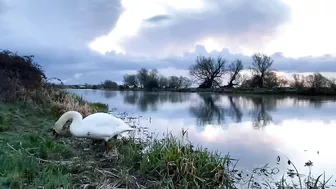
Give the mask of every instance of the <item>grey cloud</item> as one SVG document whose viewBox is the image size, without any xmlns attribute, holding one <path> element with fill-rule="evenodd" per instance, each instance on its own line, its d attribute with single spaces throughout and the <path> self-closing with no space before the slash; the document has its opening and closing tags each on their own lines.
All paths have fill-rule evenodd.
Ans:
<svg viewBox="0 0 336 189">
<path fill-rule="evenodd" d="M 253 1 L 247 0 L 227 1 L 207 0 L 208 8 L 203 13 L 177 12 L 173 12 L 174 14 L 169 21 L 169 24 L 162 25 L 158 24 L 157 27 L 144 27 L 140 30 L 140 34 L 134 37 L 124 40 L 122 44 L 128 52 L 132 52 L 137 53 L 146 51 L 159 52 L 167 45 L 187 45 L 192 44 L 205 37 L 212 36 L 216 37 L 223 36 L 229 37 L 230 42 L 243 44 L 250 43 L 262 43 L 264 36 L 269 37 L 273 35 L 277 27 L 289 20 L 291 13 L 290 8 L 280 0 L 269 1 L 261 0 Z"/>
<path fill-rule="evenodd" d="M 75 1 L 68 1 L 64 0 L 54 1 L 38 0 L 24 1 L 14 0 L 8 2 L 9 11 L 1 17 L 8 23 L 8 32 L 0 41 L 1 43 L 5 40 L 13 42 L 13 35 L 17 35 L 14 38 L 19 37 L 24 37 L 41 45 L 49 46 L 65 46 L 73 48 L 86 45 L 96 37 L 106 34 L 112 30 L 122 11 L 121 7 L 120 0 Z"/>
</svg>

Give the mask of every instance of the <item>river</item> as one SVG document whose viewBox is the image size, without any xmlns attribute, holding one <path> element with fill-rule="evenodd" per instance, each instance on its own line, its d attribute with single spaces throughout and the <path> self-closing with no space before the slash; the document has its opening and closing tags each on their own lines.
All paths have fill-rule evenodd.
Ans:
<svg viewBox="0 0 336 189">
<path fill-rule="evenodd" d="M 336 154 L 332 146 L 336 143 L 336 130 L 336 100 L 331 98 L 315 97 L 267 95 L 230 95 L 202 93 L 151 92 L 129 91 L 78 90 L 68 90 L 82 96 L 92 102 L 98 102 L 107 103 L 110 108 L 116 108 L 116 112 L 125 112 L 131 115 L 144 117 L 141 125 L 156 133 L 164 133 L 168 131 L 178 136 L 183 128 L 188 131 L 188 139 L 195 145 L 201 145 L 211 150 L 215 150 L 225 154 L 230 153 L 231 157 L 239 159 L 239 166 L 250 169 L 269 163 L 270 166 L 277 166 L 283 170 L 288 168 L 286 156 L 293 162 L 302 174 L 308 174 L 309 169 L 303 164 L 309 160 L 313 162 L 312 172 L 315 177 L 326 171 L 326 176 L 336 175 Z M 278 161 L 277 156 L 281 158 L 278 166 Z M 336 179 L 331 179 L 333 185 Z"/>
</svg>

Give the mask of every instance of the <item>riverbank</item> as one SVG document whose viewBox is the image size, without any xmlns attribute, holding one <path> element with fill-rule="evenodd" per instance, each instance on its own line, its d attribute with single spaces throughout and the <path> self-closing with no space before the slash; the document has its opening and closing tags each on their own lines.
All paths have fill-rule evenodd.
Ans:
<svg viewBox="0 0 336 189">
<path fill-rule="evenodd" d="M 194 88 L 169 89 L 162 89 L 148 90 L 140 88 L 134 88 L 112 89 L 100 89 L 103 90 L 128 91 L 147 91 L 168 92 L 185 92 L 200 93 L 204 92 L 229 94 L 248 94 L 275 95 L 289 95 L 312 96 L 335 96 L 336 98 L 336 89 L 330 88 L 319 88 L 315 89 L 309 88 L 305 88 L 299 89 L 291 88 L 285 87 L 287 88 L 274 88 L 270 89 L 264 88 L 212 88 L 208 89 Z M 85 87 L 78 88 L 70 87 L 67 89 L 92 89 L 90 88 L 83 88 Z"/>
</svg>

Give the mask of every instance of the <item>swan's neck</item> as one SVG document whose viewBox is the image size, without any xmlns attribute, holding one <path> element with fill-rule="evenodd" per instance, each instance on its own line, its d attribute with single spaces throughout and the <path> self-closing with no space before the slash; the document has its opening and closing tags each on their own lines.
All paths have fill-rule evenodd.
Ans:
<svg viewBox="0 0 336 189">
<path fill-rule="evenodd" d="M 79 137 L 81 135 L 80 131 L 80 126 L 82 122 L 83 117 L 82 116 L 80 113 L 73 111 L 74 112 L 70 112 L 69 116 L 71 117 L 72 121 L 72 122 L 69 127 L 69 129 L 72 135 Z"/>
</svg>

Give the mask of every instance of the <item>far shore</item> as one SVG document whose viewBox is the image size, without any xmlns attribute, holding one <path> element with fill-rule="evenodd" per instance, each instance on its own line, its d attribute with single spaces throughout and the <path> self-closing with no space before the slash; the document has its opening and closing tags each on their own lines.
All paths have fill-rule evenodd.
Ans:
<svg viewBox="0 0 336 189">
<path fill-rule="evenodd" d="M 210 88 L 206 89 L 196 88 L 190 88 L 170 89 L 172 88 L 164 89 L 157 89 L 149 90 L 141 88 L 129 88 L 119 89 L 121 88 L 115 89 L 94 88 L 80 87 L 66 87 L 66 89 L 90 89 L 97 90 L 120 91 L 139 91 L 162 92 L 189 92 L 198 93 L 205 92 L 212 93 L 235 94 L 254 94 L 259 95 L 257 94 L 264 95 L 290 95 L 313 96 L 328 96 L 330 97 L 335 96 L 336 98 L 336 89 L 330 88 L 320 88 L 316 89 L 306 88 L 298 89 L 286 87 L 280 88 L 270 88 L 272 89 L 266 88 Z"/>
</svg>

